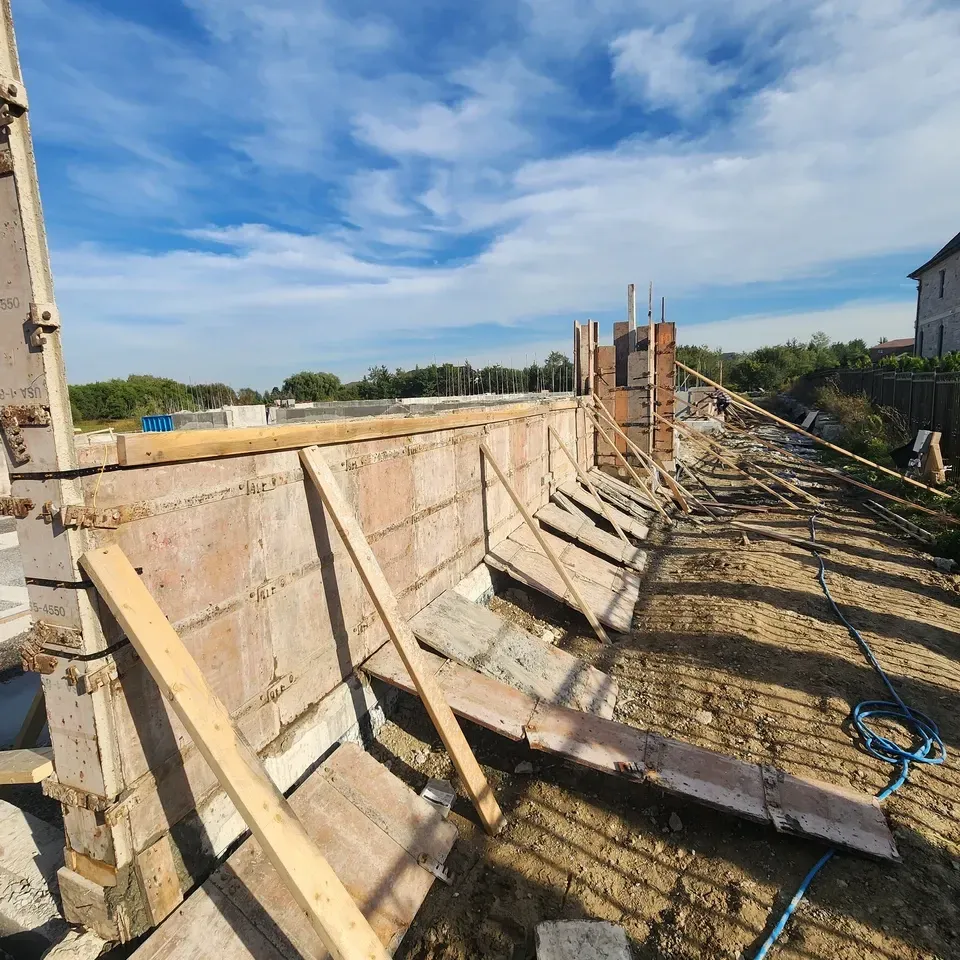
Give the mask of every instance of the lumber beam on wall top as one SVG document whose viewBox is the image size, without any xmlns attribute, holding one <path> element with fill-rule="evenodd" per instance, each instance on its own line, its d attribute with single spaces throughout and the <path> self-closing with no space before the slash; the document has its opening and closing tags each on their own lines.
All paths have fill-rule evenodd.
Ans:
<svg viewBox="0 0 960 960">
<path fill-rule="evenodd" d="M 500 406 L 495 408 L 463 410 L 425 416 L 364 418 L 267 427 L 180 431 L 119 435 L 118 440 L 118 461 L 121 466 L 135 466 L 207 459 L 381 439 L 506 422 L 576 408 L 576 400 L 563 400 Z"/>
</svg>

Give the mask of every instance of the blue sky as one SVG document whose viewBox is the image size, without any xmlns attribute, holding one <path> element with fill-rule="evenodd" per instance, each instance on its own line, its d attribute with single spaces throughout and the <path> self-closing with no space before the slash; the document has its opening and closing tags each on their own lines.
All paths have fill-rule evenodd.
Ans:
<svg viewBox="0 0 960 960">
<path fill-rule="evenodd" d="M 625 284 L 652 281 L 683 341 L 739 350 L 823 330 L 839 339 L 911 335 L 915 292 L 905 275 L 960 230 L 960 6 L 919 0 L 674 0 L 495 0 L 472 4 L 449 0 L 13 0 L 71 382 L 142 372 L 266 388 L 299 368 L 330 370 L 349 380 L 377 362 L 395 366 L 447 360 L 519 362 L 569 347 L 573 319 L 599 318 L 605 339 L 625 311 Z"/>
</svg>

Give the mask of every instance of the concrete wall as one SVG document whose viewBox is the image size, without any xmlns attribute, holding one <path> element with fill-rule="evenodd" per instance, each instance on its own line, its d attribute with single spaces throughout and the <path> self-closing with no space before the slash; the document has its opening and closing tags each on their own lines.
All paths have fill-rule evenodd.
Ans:
<svg viewBox="0 0 960 960">
<path fill-rule="evenodd" d="M 940 353 L 940 328 L 943 327 L 942 355 L 960 349 L 960 250 L 921 275 L 918 306 L 917 354 L 926 357 L 937 357 Z M 940 270 L 944 270 L 944 295 L 940 297 Z"/>
<path fill-rule="evenodd" d="M 81 478 L 83 500 L 101 509 L 136 504 L 135 518 L 117 528 L 87 530 L 88 547 L 119 542 L 254 749 L 258 750 L 281 790 L 291 787 L 375 700 L 371 688 L 352 679 L 356 667 L 386 641 L 386 633 L 333 526 L 301 470 L 296 451 L 106 471 Z M 161 880 L 183 894 L 207 874 L 213 862 L 245 827 L 142 663 L 125 644 L 110 655 L 73 666 L 89 674 L 106 670 L 112 679 L 92 696 L 65 682 L 66 657 L 43 683 L 61 694 L 47 700 L 59 782 L 74 791 L 65 807 L 66 839 L 78 869 L 60 877 L 66 901 L 84 904 L 67 918 L 124 940 L 161 920 L 144 899 L 156 885 L 157 844 L 168 875 Z M 502 484 L 481 469 L 480 442 L 486 441 L 532 511 L 549 499 L 552 485 L 574 476 L 573 468 L 546 436 L 549 424 L 586 463 L 593 439 L 583 412 L 570 401 L 542 404 L 541 411 L 517 420 L 322 448 L 408 618 L 480 564 L 486 552 L 522 522 Z M 95 751 L 77 751 L 75 714 L 88 708 L 99 711 Z M 106 609 L 98 605 L 97 635 L 85 646 L 104 650 L 122 641 L 121 631 Z"/>
</svg>

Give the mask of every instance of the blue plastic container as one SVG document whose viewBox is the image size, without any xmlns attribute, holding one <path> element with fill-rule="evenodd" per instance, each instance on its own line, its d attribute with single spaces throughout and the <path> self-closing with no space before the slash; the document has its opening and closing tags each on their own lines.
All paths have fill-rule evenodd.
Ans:
<svg viewBox="0 0 960 960">
<path fill-rule="evenodd" d="M 173 417 L 169 415 L 142 416 L 142 428 L 143 432 L 168 432 L 174 430 L 173 421 Z"/>
</svg>

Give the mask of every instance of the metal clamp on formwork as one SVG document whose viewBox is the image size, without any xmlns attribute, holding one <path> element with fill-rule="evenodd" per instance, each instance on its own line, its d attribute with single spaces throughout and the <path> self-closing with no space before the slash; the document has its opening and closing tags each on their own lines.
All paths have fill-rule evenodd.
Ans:
<svg viewBox="0 0 960 960">
<path fill-rule="evenodd" d="M 7 441 L 13 463 L 16 467 L 30 462 L 31 456 L 27 453 L 25 440 L 22 431 L 22 427 L 47 426 L 51 424 L 50 407 L 36 405 L 11 405 L 0 408 L 0 426 Z"/>
<path fill-rule="evenodd" d="M 29 309 L 29 318 L 25 324 L 29 333 L 29 340 L 31 347 L 42 349 L 47 341 L 47 335 L 60 329 L 59 315 L 56 306 L 51 303 L 31 303 Z"/>
<path fill-rule="evenodd" d="M 27 112 L 29 106 L 26 91 L 23 82 L 0 75 L 0 126 L 5 126 L 17 119 Z"/>
<path fill-rule="evenodd" d="M 34 507 L 34 501 L 27 498 L 18 498 L 12 497 L 0 497 L 0 516 L 10 516 L 19 519 L 25 519 Z"/>
<path fill-rule="evenodd" d="M 61 523 L 66 528 L 95 528 L 116 529 L 121 525 L 122 517 L 120 509 L 115 507 L 98 511 L 81 505 L 70 505 L 61 507 L 60 514 Z"/>
</svg>

